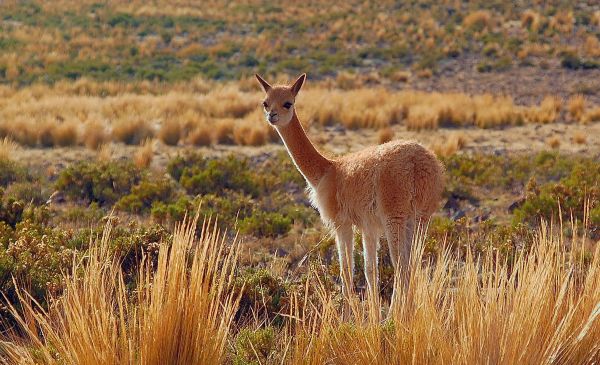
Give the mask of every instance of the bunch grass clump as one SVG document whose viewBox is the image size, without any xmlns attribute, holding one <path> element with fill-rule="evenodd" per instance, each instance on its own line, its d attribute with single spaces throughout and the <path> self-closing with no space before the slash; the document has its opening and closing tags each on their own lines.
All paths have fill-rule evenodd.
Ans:
<svg viewBox="0 0 600 365">
<path fill-rule="evenodd" d="M 227 342 L 239 299 L 232 289 L 237 253 L 236 242 L 228 244 L 209 219 L 203 223 L 199 239 L 195 238 L 197 218 L 184 222 L 176 227 L 172 242 L 165 242 L 160 246 L 155 266 L 148 260 L 141 265 L 134 296 L 128 291 L 118 258 L 110 254 L 110 228 L 106 229 L 102 237 L 92 247 L 86 260 L 75 266 L 73 275 L 64 277 L 66 289 L 49 310 L 43 310 L 25 291 L 19 290 L 21 309 L 10 304 L 10 309 L 17 320 L 20 332 L 3 338 L 0 347 L 3 362 L 25 364 L 135 364 L 218 364 L 224 362 Z"/>
</svg>

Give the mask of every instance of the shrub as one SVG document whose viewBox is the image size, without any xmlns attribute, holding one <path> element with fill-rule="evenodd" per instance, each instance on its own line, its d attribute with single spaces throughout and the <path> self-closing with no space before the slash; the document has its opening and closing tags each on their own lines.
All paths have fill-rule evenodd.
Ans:
<svg viewBox="0 0 600 365">
<path fill-rule="evenodd" d="M 133 213 L 142 213 L 150 210 L 155 202 L 169 202 L 173 200 L 175 193 L 175 188 L 170 179 L 165 177 L 151 180 L 146 177 L 138 184 L 132 187 L 131 193 L 120 198 L 118 202 L 115 204 L 115 208 Z"/>
<path fill-rule="evenodd" d="M 237 316 L 243 317 L 253 313 L 258 315 L 262 315 L 269 320 L 276 318 L 281 319 L 280 314 L 285 312 L 285 310 L 289 304 L 289 287 L 280 277 L 276 277 L 271 271 L 263 268 L 259 269 L 249 268 L 236 277 L 235 283 L 236 291 L 241 294 L 239 309 Z"/>
<path fill-rule="evenodd" d="M 550 182 L 540 186 L 536 179 L 531 179 L 526 188 L 526 200 L 523 205 L 514 211 L 514 222 L 523 222 L 531 224 L 538 224 L 541 217 L 548 221 L 558 218 L 559 211 L 562 212 L 562 221 L 569 222 L 571 215 L 582 223 L 585 213 L 584 208 L 587 201 L 592 202 L 592 209 L 597 208 L 597 203 L 600 199 L 600 165 L 592 161 L 582 160 L 574 165 L 569 174 L 556 182 Z M 595 226 L 591 227 L 592 231 L 598 231 L 597 221 Z"/>
<path fill-rule="evenodd" d="M 9 301 L 15 303 L 17 299 L 12 276 L 16 279 L 17 283 L 27 283 L 30 295 L 40 303 L 45 304 L 45 298 L 48 293 L 57 292 L 62 286 L 62 273 L 70 271 L 76 252 L 66 244 L 72 237 L 72 232 L 49 228 L 29 220 L 25 220 L 15 225 L 13 237 L 9 241 L 5 249 L 0 249 L 0 289 Z"/>
<path fill-rule="evenodd" d="M 13 197 L 9 197 L 8 199 L 0 199 L 0 222 L 5 223 L 5 224 L 14 228 L 18 223 L 22 221 L 23 216 L 25 207 L 25 202 L 18 200 Z M 0 191 L 2 193 L 4 191 Z"/>
<path fill-rule="evenodd" d="M 266 363 L 274 354 L 276 350 L 276 339 L 274 327 L 267 327 L 254 330 L 247 328 L 242 329 L 236 337 L 234 346 L 233 365 L 257 365 Z"/>
<path fill-rule="evenodd" d="M 4 195 L 13 197 L 18 200 L 19 200 L 36 205 L 40 205 L 47 201 L 48 195 L 43 192 L 43 186 L 38 179 L 37 181 L 32 182 L 28 181 L 16 182 L 8 186 Z"/>
<path fill-rule="evenodd" d="M 238 159 L 232 155 L 225 158 L 217 159 L 208 159 L 196 154 L 193 154 L 185 158 L 179 157 L 169 162 L 167 169 L 170 175 L 177 180 L 191 194 L 195 194 L 222 193 L 226 190 L 234 190 L 253 195 L 258 194 L 258 187 L 254 181 L 247 159 Z"/>
<path fill-rule="evenodd" d="M 286 233 L 291 229 L 292 220 L 288 217 L 286 217 L 279 213 L 275 212 L 266 212 L 259 210 L 255 210 L 251 216 L 243 218 L 239 223 L 240 232 L 260 237 L 275 237 Z"/>
<path fill-rule="evenodd" d="M 11 183 L 18 181 L 31 180 L 31 176 L 25 167 L 18 163 L 14 161 L 9 160 L 0 158 L 0 185 L 5 187 Z"/>
<path fill-rule="evenodd" d="M 131 188 L 139 182 L 141 178 L 141 173 L 130 161 L 116 161 L 114 162 L 80 162 L 68 167 L 61 172 L 55 184 L 55 188 L 63 192 L 66 196 L 76 200 L 83 200 L 89 202 L 96 202 L 101 205 L 110 204 L 115 202 L 131 192 Z"/>
</svg>

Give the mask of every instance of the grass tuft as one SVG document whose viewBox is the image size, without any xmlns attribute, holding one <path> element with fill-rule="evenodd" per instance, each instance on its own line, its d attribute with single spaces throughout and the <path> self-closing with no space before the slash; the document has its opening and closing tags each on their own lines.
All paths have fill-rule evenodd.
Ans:
<svg viewBox="0 0 600 365">
<path fill-rule="evenodd" d="M 148 138 L 142 145 L 138 147 L 135 153 L 134 157 L 134 161 L 135 165 L 139 168 L 145 168 L 149 167 L 153 159 L 154 153 L 154 140 Z"/>
<path fill-rule="evenodd" d="M 231 291 L 237 258 L 237 244 L 228 244 L 212 222 L 206 220 L 202 226 L 200 238 L 195 240 L 197 218 L 185 221 L 176 227 L 172 242 L 164 242 L 158 246 L 158 258 L 154 265 L 148 260 L 141 266 L 133 296 L 128 291 L 119 258 L 110 254 L 111 231 L 108 225 L 101 239 L 92 245 L 86 260 L 72 271 L 80 274 L 64 277 L 66 291 L 49 311 L 42 310 L 24 291 L 19 291 L 21 309 L 11 305 L 10 309 L 17 320 L 22 338 L 13 343 L 0 342 L 0 352 L 8 363 L 31 364 L 45 363 L 92 364 L 123 364 L 130 363 L 153 364 L 218 364 L 224 362 L 227 341 L 240 296 Z"/>
</svg>

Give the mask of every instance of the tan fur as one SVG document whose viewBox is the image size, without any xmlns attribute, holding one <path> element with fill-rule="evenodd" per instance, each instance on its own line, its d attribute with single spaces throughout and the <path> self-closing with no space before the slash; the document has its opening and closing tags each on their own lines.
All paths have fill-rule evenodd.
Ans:
<svg viewBox="0 0 600 365">
<path fill-rule="evenodd" d="M 307 180 L 312 203 L 318 209 L 323 221 L 335 231 L 344 292 L 351 292 L 353 285 L 352 277 L 353 267 L 353 226 L 362 232 L 363 240 L 365 274 L 371 295 L 378 291 L 377 250 L 379 238 L 385 235 L 393 264 L 395 269 L 407 272 L 413 233 L 417 225 L 426 223 L 438 206 L 445 183 L 443 167 L 434 154 L 420 144 L 410 141 L 394 141 L 372 147 L 332 160 L 321 155 L 311 143 L 298 119 L 293 106 L 288 110 L 282 107 L 283 103 L 293 102 L 306 76 L 301 76 L 292 87 L 286 86 L 272 87 L 257 75 L 266 93 L 265 108 L 267 119 L 277 129 L 298 169 Z M 279 114 L 275 123 L 269 118 L 273 113 Z"/>
</svg>

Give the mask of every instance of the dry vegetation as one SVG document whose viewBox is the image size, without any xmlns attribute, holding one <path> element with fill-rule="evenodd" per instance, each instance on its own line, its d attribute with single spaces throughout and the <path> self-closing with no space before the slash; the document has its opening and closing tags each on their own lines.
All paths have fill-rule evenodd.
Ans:
<svg viewBox="0 0 600 365">
<path fill-rule="evenodd" d="M 600 358 L 600 170 L 594 131 L 600 119 L 598 76 L 600 71 L 600 8 L 591 2 L 537 1 L 337 2 L 335 8 L 324 2 L 201 1 L 0 1 L 0 364 L 384 364 L 596 364 Z M 260 146 L 281 139 L 264 120 L 255 71 L 283 84 L 304 71 L 310 76 L 296 103 L 301 121 L 324 133 L 310 133 L 320 148 L 333 155 L 371 143 L 409 137 L 426 142 L 445 164 L 448 179 L 443 206 L 430 222 L 428 235 L 416 235 L 408 286 L 396 286 L 397 295 L 390 304 L 394 275 L 385 249 L 380 252 L 381 298 L 365 298 L 360 249 L 355 254 L 357 296 L 343 298 L 338 285 L 335 245 L 303 190 L 305 182 L 281 147 L 256 149 L 214 145 Z M 186 216 L 196 210 L 219 220 L 198 226 Z M 42 148 L 83 146 L 91 151 L 76 149 L 32 150 Z M 570 154 L 569 142 L 590 156 Z M 536 155 L 529 152 L 533 140 L 543 151 Z M 501 129 L 531 123 L 532 127 Z"/>
<path fill-rule="evenodd" d="M 0 103 L 0 136 L 8 137 L 24 146 L 66 146 L 85 145 L 92 150 L 111 140 L 128 144 L 138 145 L 148 138 L 156 137 L 167 145 L 189 144 L 193 145 L 232 144 L 257 146 L 269 142 L 273 136 L 271 129 L 264 121 L 260 107 L 261 94 L 251 80 L 246 79 L 230 83 L 218 83 L 200 79 L 190 82 L 170 86 L 148 83 L 121 84 L 110 82 L 98 83 L 82 79 L 75 83 L 59 83 L 52 87 L 40 85 L 19 89 L 4 86 Z M 351 129 L 362 128 L 386 129 L 396 124 L 404 124 L 409 130 L 435 129 L 441 127 L 471 127 L 491 128 L 529 123 L 551 123 L 565 119 L 583 122 L 600 120 L 600 107 L 587 104 L 582 94 L 571 97 L 563 109 L 561 98 L 548 95 L 538 105 L 528 106 L 517 105 L 509 96 L 496 96 L 488 94 L 472 96 L 460 93 L 428 93 L 416 91 L 393 91 L 388 89 L 360 87 L 350 90 L 341 89 L 327 82 L 314 82 L 299 96 L 298 107 L 301 118 L 306 124 L 332 125 L 339 124 Z"/>
<path fill-rule="evenodd" d="M 0 362 L 11 364 L 138 364 L 219 364 L 225 361 L 225 350 L 239 299 L 231 290 L 238 249 L 234 243 L 225 247 L 224 239 L 209 221 L 202 226 L 203 235 L 197 241 L 194 237 L 196 226 L 195 221 L 190 224 L 184 223 L 176 228 L 171 244 L 159 246 L 156 266 L 146 260 L 140 268 L 138 283 L 133 297 L 125 286 L 119 258 L 111 255 L 109 249 L 110 227 L 91 250 L 88 259 L 78 268 L 81 272 L 80 278 L 72 276 L 65 278 L 66 286 L 65 294 L 59 298 L 49 312 L 43 311 L 29 299 L 24 291 L 20 292 L 22 309 L 11 307 L 18 320 L 23 339 L 15 332 L 12 336 L 14 343 L 8 342 L 5 334 L 0 343 Z"/>
<path fill-rule="evenodd" d="M 440 363 L 469 364 L 490 362 L 496 364 L 535 363 L 592 364 L 599 354 L 600 321 L 600 246 L 587 258 L 580 254 L 584 239 L 576 238 L 569 244 L 550 230 L 541 228 L 531 252 L 519 254 L 509 261 L 502 260 L 492 251 L 481 257 L 474 257 L 469 251 L 463 259 L 447 248 L 434 258 L 425 258 L 423 241 L 417 237 L 412 256 L 410 281 L 407 287 L 396 286 L 397 294 L 386 319 L 376 298 L 350 298 L 347 306 L 340 307 L 338 295 L 326 286 L 317 271 L 312 272 L 298 290 L 280 327 L 238 333 L 232 326 L 240 298 L 232 288 L 238 247 L 226 242 L 211 224 L 204 224 L 200 240 L 194 241 L 195 224 L 176 227 L 172 244 L 159 246 L 156 272 L 147 261 L 142 267 L 134 297 L 129 296 L 117 258 L 107 254 L 110 237 L 109 230 L 94 247 L 76 275 L 65 277 L 67 289 L 48 312 L 41 310 L 21 291 L 21 308 L 11 306 L 11 311 L 18 319 L 20 334 L 5 335 L 0 343 L 0 351 L 6 364 L 82 364 L 107 364 L 224 363 L 228 357 L 227 340 L 236 342 L 233 355 L 255 363 L 321 364 L 329 363 L 344 364 Z M 266 319 L 254 318 L 259 324 Z"/>
<path fill-rule="evenodd" d="M 138 0 L 127 3 L 62 0 L 49 2 L 34 1 L 28 2 L 9 1 L 0 3 L 0 11 L 3 15 L 0 25 L 0 82 L 26 85 L 39 81 L 50 83 L 65 79 L 74 80 L 86 75 L 98 80 L 137 81 L 141 80 L 182 81 L 198 74 L 211 79 L 238 79 L 257 70 L 276 73 L 294 74 L 309 68 L 317 78 L 337 77 L 344 88 L 353 88 L 356 80 L 352 74 L 362 74 L 371 83 L 382 76 L 403 83 L 414 75 L 419 78 L 431 78 L 441 74 L 444 62 L 475 56 L 479 62 L 476 69 L 482 72 L 495 72 L 523 66 L 544 69 L 549 61 L 568 69 L 598 69 L 597 55 L 600 51 L 597 35 L 599 10 L 597 4 L 553 0 L 542 3 L 534 1 L 501 2 L 492 6 L 487 1 L 455 2 L 398 2 L 390 1 L 337 3 L 333 12 L 329 2 L 293 2 L 284 7 L 278 2 L 253 0 L 240 3 L 217 0 L 207 6 L 202 2 L 188 0 L 175 3 L 162 0 L 149 3 Z"/>
</svg>

